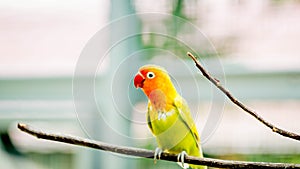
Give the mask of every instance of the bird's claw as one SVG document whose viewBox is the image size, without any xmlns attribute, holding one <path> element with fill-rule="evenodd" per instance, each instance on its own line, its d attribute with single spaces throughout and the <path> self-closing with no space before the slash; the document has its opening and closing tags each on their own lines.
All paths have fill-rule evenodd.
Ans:
<svg viewBox="0 0 300 169">
<path fill-rule="evenodd" d="M 184 162 L 185 156 L 188 154 L 184 151 L 182 151 L 182 152 L 178 154 L 177 159 L 178 164 L 183 168 L 186 169 L 190 166 L 189 165 L 185 163 Z"/>
<path fill-rule="evenodd" d="M 161 155 L 163 151 L 161 148 L 157 147 L 155 150 L 154 157 L 154 164 L 156 164 L 158 158 L 159 161 L 161 157 Z"/>
</svg>

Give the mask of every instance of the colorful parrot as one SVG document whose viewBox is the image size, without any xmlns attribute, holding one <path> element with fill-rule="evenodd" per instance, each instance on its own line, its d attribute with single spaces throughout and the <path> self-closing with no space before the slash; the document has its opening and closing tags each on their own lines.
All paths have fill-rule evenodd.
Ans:
<svg viewBox="0 0 300 169">
<path fill-rule="evenodd" d="M 188 164 L 184 163 L 184 156 L 187 155 L 199 157 L 203 157 L 200 142 L 200 138 L 193 120 L 188 106 L 186 102 L 177 92 L 166 70 L 160 66 L 154 65 L 145 65 L 140 68 L 134 79 L 134 86 L 137 88 L 141 88 L 144 93 L 149 99 L 148 103 L 147 120 L 148 126 L 153 134 L 156 138 L 158 146 L 155 151 L 154 160 L 159 159 L 162 152 L 164 151 L 178 154 L 178 164 L 183 168 L 189 168 Z M 194 169 L 206 169 L 206 166 L 194 165 L 189 165 Z"/>
</svg>

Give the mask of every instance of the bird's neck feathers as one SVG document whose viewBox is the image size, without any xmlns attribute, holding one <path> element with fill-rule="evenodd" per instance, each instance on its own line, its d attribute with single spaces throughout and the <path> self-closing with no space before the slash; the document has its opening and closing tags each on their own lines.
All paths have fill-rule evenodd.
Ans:
<svg viewBox="0 0 300 169">
<path fill-rule="evenodd" d="M 170 111 L 174 102 L 174 100 L 177 96 L 178 94 L 175 88 L 171 82 L 171 84 L 161 83 L 162 85 L 155 89 L 150 91 L 148 91 L 147 95 L 153 108 L 159 111 L 166 112 Z"/>
</svg>

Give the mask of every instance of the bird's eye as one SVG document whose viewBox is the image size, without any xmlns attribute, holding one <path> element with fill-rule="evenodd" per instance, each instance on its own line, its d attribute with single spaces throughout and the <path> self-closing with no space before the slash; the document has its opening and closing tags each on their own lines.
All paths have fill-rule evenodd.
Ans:
<svg viewBox="0 0 300 169">
<path fill-rule="evenodd" d="M 147 74 L 147 78 L 152 79 L 156 76 L 155 75 L 153 72 L 148 72 Z"/>
</svg>

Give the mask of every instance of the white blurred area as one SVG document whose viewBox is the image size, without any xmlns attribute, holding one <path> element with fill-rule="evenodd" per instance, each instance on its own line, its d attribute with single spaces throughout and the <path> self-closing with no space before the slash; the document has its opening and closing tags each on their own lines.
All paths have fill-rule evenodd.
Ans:
<svg viewBox="0 0 300 169">
<path fill-rule="evenodd" d="M 47 0 L 40 1 L 36 0 L 25 1 L 19 0 L 2 0 L 0 3 L 0 23 L 1 27 L 0 32 L 0 57 L 1 61 L 0 66 L 0 77 L 7 77 L 18 76 L 22 77 L 33 76 L 61 76 L 70 75 L 73 73 L 77 59 L 82 49 L 89 39 L 104 25 L 108 23 L 109 19 L 109 1 L 105 0 L 93 0 L 89 1 L 77 0 L 65 0 L 61 1 Z M 259 0 L 247 1 L 233 1 L 229 0 L 221 1 L 206 1 L 185 1 L 184 6 L 185 12 L 188 17 L 197 18 L 193 21 L 208 37 L 225 58 L 225 62 L 236 63 L 241 63 L 255 69 L 272 69 L 286 70 L 295 69 L 299 70 L 300 66 L 298 43 L 300 43 L 300 3 L 297 1 L 273 1 L 269 0 L 263 1 Z M 146 0 L 131 1 L 137 12 L 171 12 L 172 4 L 165 1 L 154 2 Z"/>
<path fill-rule="evenodd" d="M 283 70 L 300 69 L 299 45 L 300 41 L 300 5 L 299 1 L 263 1 L 259 0 L 247 1 L 233 1 L 227 0 L 222 2 L 216 1 L 207 1 L 199 11 L 199 15 L 202 15 L 203 20 L 199 20 L 203 30 L 211 39 L 213 44 L 220 46 L 224 46 L 225 50 L 229 50 L 228 59 L 233 62 L 241 62 L 249 66 L 254 69 L 260 69 L 264 70 L 272 69 Z"/>
<path fill-rule="evenodd" d="M 211 138 L 203 145 L 207 153 L 216 154 L 299 154 L 300 150 L 299 142 L 282 136 L 276 133 L 272 132 L 272 130 L 268 128 L 256 119 L 236 106 L 230 103 L 227 103 L 224 109 L 224 113 L 217 130 L 213 134 Z M 299 117 L 299 101 L 265 101 L 258 100 L 254 101 L 246 102 L 246 104 L 256 111 L 261 116 L 267 121 L 282 129 L 296 133 L 300 133 L 300 126 L 296 119 Z"/>
<path fill-rule="evenodd" d="M 34 77 L 57 76 L 68 76 L 72 75 L 75 68 L 76 62 L 83 48 L 87 42 L 102 26 L 108 22 L 109 6 L 109 1 L 103 0 L 91 0 L 87 1 L 79 0 L 64 0 L 60 1 L 52 0 L 30 0 L 26 1 L 18 0 L 2 0 L 0 3 L 0 60 L 0 77 Z"/>
</svg>

